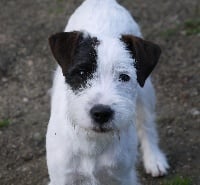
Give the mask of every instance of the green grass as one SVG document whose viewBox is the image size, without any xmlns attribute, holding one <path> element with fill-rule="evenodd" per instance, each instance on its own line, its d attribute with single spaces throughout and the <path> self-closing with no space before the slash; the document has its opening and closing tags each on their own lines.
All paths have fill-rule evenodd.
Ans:
<svg viewBox="0 0 200 185">
<path fill-rule="evenodd" d="M 179 27 L 178 26 L 175 28 L 171 28 L 164 31 L 160 33 L 161 36 L 169 38 L 167 37 L 171 37 L 177 34 L 178 32 L 179 34 Z"/>
<path fill-rule="evenodd" d="M 160 35 L 166 38 L 167 38 L 181 34 L 184 35 L 188 36 L 193 35 L 200 35 L 200 19 L 189 19 L 191 20 L 186 20 L 186 21 L 180 24 L 175 25 L 173 28 L 166 29 L 166 30 L 161 32 Z"/>
<path fill-rule="evenodd" d="M 10 121 L 6 119 L 1 121 L 0 122 L 0 128 L 2 128 L 8 126 L 10 123 Z"/>
<path fill-rule="evenodd" d="M 65 7 L 63 6 L 57 5 L 59 6 L 57 6 L 52 9 L 53 8 L 49 8 L 48 12 L 49 14 L 53 14 L 57 15 L 61 14 L 65 11 Z"/>
<path fill-rule="evenodd" d="M 200 19 L 194 19 L 192 20 L 187 20 L 184 24 L 184 29 L 186 33 L 186 35 L 196 35 L 200 34 Z"/>
<path fill-rule="evenodd" d="M 63 5 L 64 1 L 65 0 L 56 0 L 56 6 L 49 8 L 48 12 L 49 14 L 53 14 L 57 15 L 62 14 L 66 11 L 66 8 L 64 4 Z"/>
<path fill-rule="evenodd" d="M 164 185 L 192 185 L 192 183 L 191 179 L 188 178 L 184 178 L 179 176 L 175 176 L 175 177 L 169 180 L 166 180 L 164 183 Z"/>
</svg>

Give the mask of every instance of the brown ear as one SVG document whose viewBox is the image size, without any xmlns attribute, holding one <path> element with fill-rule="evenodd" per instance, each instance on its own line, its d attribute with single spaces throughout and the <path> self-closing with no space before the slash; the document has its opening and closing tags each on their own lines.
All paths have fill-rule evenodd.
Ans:
<svg viewBox="0 0 200 185">
<path fill-rule="evenodd" d="M 75 32 L 61 32 L 53 35 L 49 37 L 49 42 L 51 50 L 54 56 L 58 63 L 61 67 L 63 72 L 63 74 L 65 74 L 68 67 L 72 62 L 75 50 L 82 36 L 82 34 L 83 33 L 74 31 Z"/>
<path fill-rule="evenodd" d="M 133 57 L 136 61 L 135 60 L 135 65 L 137 72 L 137 80 L 140 86 L 143 87 L 145 83 L 145 81 L 152 71 L 156 65 L 160 56 L 161 52 L 161 50 L 159 46 L 153 43 L 131 35 L 122 35 L 121 41 L 122 40 L 127 45 L 127 49 L 132 52 Z"/>
</svg>

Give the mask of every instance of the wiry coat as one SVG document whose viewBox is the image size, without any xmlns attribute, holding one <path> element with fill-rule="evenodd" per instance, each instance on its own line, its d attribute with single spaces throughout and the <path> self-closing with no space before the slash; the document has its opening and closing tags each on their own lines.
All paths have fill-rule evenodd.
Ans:
<svg viewBox="0 0 200 185">
<path fill-rule="evenodd" d="M 130 35 L 141 37 L 141 33 L 137 24 L 132 18 L 126 9 L 121 6 L 114 0 L 86 0 L 75 12 L 71 17 L 65 29 L 70 34 L 59 36 L 59 38 L 66 37 L 66 42 L 73 41 L 71 47 L 75 47 L 73 57 L 71 53 L 63 55 L 57 54 L 63 49 L 58 46 L 69 47 L 59 43 L 61 39 L 55 41 L 55 36 L 50 41 L 53 53 L 55 57 L 60 65 L 57 69 L 55 74 L 52 92 L 51 113 L 47 134 L 47 161 L 50 178 L 50 185 L 137 185 L 135 166 L 137 151 L 137 134 L 141 143 L 141 147 L 143 154 L 144 165 L 147 173 L 157 176 L 165 174 L 168 166 L 165 157 L 158 147 L 157 142 L 157 135 L 154 125 L 154 119 L 155 94 L 150 79 L 145 80 L 140 74 L 143 69 L 139 71 L 137 65 L 137 57 L 134 58 L 134 51 L 131 52 Z M 107 105 L 113 109 L 114 113 L 112 120 L 103 128 L 105 132 L 101 132 L 102 130 L 94 124 L 89 112 L 96 104 Z M 76 71 L 82 66 L 83 62 L 88 72 L 83 78 L 77 77 Z M 83 49 L 88 43 L 93 43 L 91 49 Z M 74 58 L 65 65 L 65 58 Z M 79 43 L 76 48 L 73 43 Z M 87 65 L 93 65 L 92 69 Z M 87 58 L 82 62 L 83 57 Z M 80 69 L 78 73 L 83 73 Z M 125 73 L 126 78 L 122 78 Z M 146 74 L 145 78 L 150 75 Z M 88 62 L 84 62 L 89 58 Z"/>
</svg>

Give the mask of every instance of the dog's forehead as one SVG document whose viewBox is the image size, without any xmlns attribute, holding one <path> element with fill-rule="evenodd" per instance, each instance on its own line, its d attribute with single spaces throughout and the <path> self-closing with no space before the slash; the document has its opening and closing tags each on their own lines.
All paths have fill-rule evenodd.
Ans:
<svg viewBox="0 0 200 185">
<path fill-rule="evenodd" d="M 128 51 L 124 42 L 119 39 L 121 38 L 109 38 L 105 37 L 101 39 L 100 38 L 100 43 L 96 49 L 97 51 L 97 65 L 100 69 L 101 67 L 101 71 L 105 70 L 108 71 L 118 70 L 123 71 L 133 71 L 134 69 L 134 60 L 131 55 L 130 52 L 131 51 Z"/>
</svg>

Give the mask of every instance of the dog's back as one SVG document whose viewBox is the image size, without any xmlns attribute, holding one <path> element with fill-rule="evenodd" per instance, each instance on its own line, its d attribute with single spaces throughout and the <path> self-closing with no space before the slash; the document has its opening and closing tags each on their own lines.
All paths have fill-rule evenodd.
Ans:
<svg viewBox="0 0 200 185">
<path fill-rule="evenodd" d="M 117 3 L 116 0 L 87 0 L 79 7 L 71 17 L 65 29 L 65 31 L 84 30 L 95 36 L 100 36 L 102 35 L 112 37 L 118 37 L 122 34 L 131 34 L 136 36 L 141 37 L 141 33 L 139 28 L 137 24 L 133 19 L 128 11 Z"/>
</svg>

